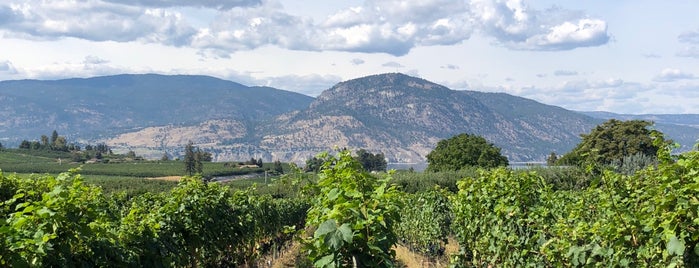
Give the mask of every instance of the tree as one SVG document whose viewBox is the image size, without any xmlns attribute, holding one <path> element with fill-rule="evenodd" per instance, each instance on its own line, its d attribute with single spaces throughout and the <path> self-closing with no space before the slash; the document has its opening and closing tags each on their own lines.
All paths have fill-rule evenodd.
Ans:
<svg viewBox="0 0 699 268">
<path fill-rule="evenodd" d="M 19 149 L 31 149 L 31 143 L 27 140 L 23 140 L 20 144 Z"/>
<path fill-rule="evenodd" d="M 126 155 L 127 158 L 136 159 L 136 155 L 134 151 L 130 150 L 129 150 Z"/>
<path fill-rule="evenodd" d="M 45 135 L 42 135 L 41 138 L 41 147 L 45 149 L 48 148 L 49 148 L 49 137 Z"/>
<path fill-rule="evenodd" d="M 197 151 L 199 159 L 203 162 L 211 162 L 213 159 L 212 155 L 210 152 L 206 152 L 202 150 L 199 150 Z"/>
<path fill-rule="evenodd" d="M 161 156 L 161 161 L 169 161 L 170 159 L 167 153 L 163 153 L 162 158 Z"/>
<path fill-rule="evenodd" d="M 31 144 L 31 149 L 36 150 L 38 150 L 42 148 L 41 143 L 37 141 L 32 141 Z"/>
<path fill-rule="evenodd" d="M 59 136 L 56 130 L 53 130 L 52 135 L 51 133 L 51 138 L 50 140 L 51 146 L 56 146 L 56 143 Z"/>
<path fill-rule="evenodd" d="M 304 169 L 304 172 L 318 172 L 320 169 L 324 161 L 321 159 L 316 157 L 312 157 L 312 158 L 307 159 Z"/>
<path fill-rule="evenodd" d="M 185 146 L 185 154 L 183 162 L 185 166 L 185 172 L 191 176 L 197 173 L 203 173 L 203 166 L 201 158 L 203 152 L 199 148 L 194 146 L 191 141 Z"/>
<path fill-rule="evenodd" d="M 262 158 L 260 158 L 255 162 L 253 163 L 255 164 L 259 167 L 263 167 L 263 163 Z"/>
<path fill-rule="evenodd" d="M 110 153 L 111 149 L 110 150 L 109 146 L 104 143 L 99 143 L 101 144 L 97 144 L 93 149 L 102 153 Z"/>
<path fill-rule="evenodd" d="M 509 164 L 507 158 L 500 153 L 501 149 L 488 142 L 484 137 L 464 133 L 455 136 L 451 138 L 439 141 L 435 149 L 427 155 L 428 166 L 426 170 L 435 172 L 440 171 L 456 171 L 471 166 L 475 166 L 487 168 L 493 168 L 499 166 L 506 166 Z"/>
<path fill-rule="evenodd" d="M 71 153 L 71 158 L 72 162 L 81 163 L 79 162 L 84 162 L 84 157 L 83 153 L 75 151 Z"/>
<path fill-rule="evenodd" d="M 621 120 L 611 119 L 597 126 L 588 134 L 581 134 L 582 140 L 573 150 L 559 159 L 558 163 L 569 165 L 582 165 L 590 163 L 601 165 L 608 165 L 614 161 L 623 159 L 624 157 L 638 154 L 646 156 L 655 157 L 659 148 L 653 144 L 654 137 L 663 139 L 661 132 L 649 128 L 653 123 L 641 120 L 619 121 Z M 661 144 L 665 143 L 664 139 Z"/>
<path fill-rule="evenodd" d="M 373 154 L 363 149 L 357 150 L 357 156 L 356 158 L 358 162 L 360 162 L 366 171 L 386 171 L 387 165 L 384 154 L 383 153 Z"/>
<path fill-rule="evenodd" d="M 548 166 L 552 166 L 556 165 L 558 158 L 557 154 L 555 152 L 551 152 L 546 160 L 546 162 Z"/>
<path fill-rule="evenodd" d="M 67 141 L 65 137 L 61 136 L 58 136 L 54 142 L 53 140 L 52 147 L 54 150 L 63 151 L 68 151 Z"/>
<path fill-rule="evenodd" d="M 193 143 L 190 141 L 185 147 L 185 155 L 183 161 L 183 162 L 185 166 L 185 173 L 189 174 L 191 177 L 195 172 L 195 168 L 196 170 L 195 164 L 196 158 L 195 160 L 195 155 Z"/>
<path fill-rule="evenodd" d="M 196 150 L 194 158 L 195 160 L 194 164 L 195 164 L 194 168 L 196 173 L 201 174 L 203 171 L 203 163 L 202 159 L 203 153 L 200 149 L 201 148 L 196 147 Z"/>
<path fill-rule="evenodd" d="M 277 174 L 284 174 L 282 163 L 278 160 L 277 159 L 274 163 L 273 167 L 273 171 Z"/>
<path fill-rule="evenodd" d="M 257 161 L 254 157 L 250 157 L 252 158 L 244 163 L 246 165 L 257 165 Z"/>
</svg>

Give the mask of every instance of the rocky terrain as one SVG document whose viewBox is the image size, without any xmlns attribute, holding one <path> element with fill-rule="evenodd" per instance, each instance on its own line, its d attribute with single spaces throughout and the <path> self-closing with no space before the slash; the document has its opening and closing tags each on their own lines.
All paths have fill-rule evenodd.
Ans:
<svg viewBox="0 0 699 268">
<path fill-rule="evenodd" d="M 231 161 L 261 158 L 266 161 L 276 160 L 302 162 L 319 152 L 337 148 L 364 149 L 374 152 L 383 152 L 391 163 L 421 163 L 439 140 L 461 133 L 471 133 L 481 135 L 501 148 L 510 161 L 543 161 L 550 152 L 565 153 L 577 144 L 580 135 L 608 118 L 615 118 L 613 114 L 575 112 L 508 94 L 453 90 L 426 80 L 397 73 L 370 76 L 344 81 L 326 90 L 316 98 L 268 87 L 249 87 L 233 82 L 205 76 L 124 75 L 49 81 L 29 80 L 0 82 L 0 102 L 5 103 L 0 110 L 0 141 L 7 146 L 18 144 L 21 139 L 37 139 L 55 129 L 73 141 L 88 142 L 105 142 L 117 151 L 133 150 L 146 158 L 159 158 L 165 153 L 172 157 L 179 157 L 184 146 L 189 141 L 213 154 L 215 161 Z M 696 117 L 663 115 L 652 117 L 661 119 L 657 127 L 690 148 L 699 133 L 695 125 Z"/>
</svg>

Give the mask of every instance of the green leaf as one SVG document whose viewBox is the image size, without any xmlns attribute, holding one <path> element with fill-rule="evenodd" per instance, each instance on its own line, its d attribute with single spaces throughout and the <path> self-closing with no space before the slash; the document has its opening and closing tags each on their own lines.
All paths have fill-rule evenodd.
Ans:
<svg viewBox="0 0 699 268">
<path fill-rule="evenodd" d="M 672 255 L 683 256 L 685 248 L 685 244 L 684 241 L 680 241 L 676 236 L 672 236 L 670 240 L 667 245 L 667 249 L 670 254 Z"/>
<path fill-rule="evenodd" d="M 343 244 L 342 234 L 338 231 L 337 230 L 331 234 L 326 236 L 324 241 L 325 245 L 329 246 L 330 248 L 334 250 L 338 250 L 342 247 L 344 243 Z"/>
<path fill-rule="evenodd" d="M 342 192 L 337 188 L 333 188 L 328 192 L 327 196 L 329 200 L 333 200 L 337 199 L 339 195 Z"/>
<path fill-rule="evenodd" d="M 333 262 L 334 257 L 333 254 L 328 255 L 324 256 L 314 263 L 314 266 L 317 267 L 335 267 L 334 263 Z"/>
<path fill-rule="evenodd" d="M 353 236 L 353 232 L 348 223 L 345 223 L 338 228 L 338 230 L 342 236 L 342 240 L 343 240 L 348 243 L 352 243 Z"/>
<path fill-rule="evenodd" d="M 326 234 L 333 232 L 337 229 L 336 223 L 334 219 L 329 219 L 322 223 L 314 233 L 314 237 L 317 238 Z"/>
</svg>

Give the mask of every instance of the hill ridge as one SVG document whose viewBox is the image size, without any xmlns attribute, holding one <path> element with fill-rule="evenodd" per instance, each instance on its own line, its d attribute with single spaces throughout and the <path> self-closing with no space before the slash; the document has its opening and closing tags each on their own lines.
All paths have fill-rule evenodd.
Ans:
<svg viewBox="0 0 699 268">
<path fill-rule="evenodd" d="M 245 85 L 211 76 L 135 74 L 56 80 L 0 81 L 0 103 L 11 104 L 0 107 L 0 142 L 11 146 L 12 140 L 37 138 L 55 129 L 73 140 L 102 141 L 119 150 L 135 150 L 137 154 L 158 159 L 164 152 L 177 157 L 188 140 L 213 153 L 216 161 L 248 160 L 252 157 L 272 161 L 276 160 L 302 162 L 321 151 L 332 151 L 335 147 L 383 152 L 390 162 L 420 163 L 439 140 L 461 133 L 479 134 L 501 148 L 510 161 L 543 161 L 550 152 L 565 153 L 577 144 L 581 135 L 604 120 L 509 94 L 450 89 L 424 79 L 398 73 L 388 73 L 361 77 L 341 82 L 325 90 L 316 98 L 274 88 Z"/>
</svg>

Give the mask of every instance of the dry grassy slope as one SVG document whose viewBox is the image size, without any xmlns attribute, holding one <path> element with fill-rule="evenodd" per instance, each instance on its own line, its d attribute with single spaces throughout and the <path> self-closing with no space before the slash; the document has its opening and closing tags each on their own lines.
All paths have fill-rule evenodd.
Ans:
<svg viewBox="0 0 699 268">
<path fill-rule="evenodd" d="M 214 154 L 215 159 L 220 161 L 245 160 L 254 157 L 268 161 L 277 160 L 301 163 L 319 152 L 342 148 L 353 150 L 361 148 L 384 153 L 390 162 L 407 163 L 425 162 L 425 157 L 434 147 L 438 141 L 460 133 L 469 133 L 481 135 L 503 149 L 503 153 L 512 161 L 542 160 L 552 151 L 562 153 L 573 147 L 579 140 L 578 135 L 595 124 L 591 118 L 573 112 L 505 94 L 490 94 L 465 91 L 455 91 L 426 80 L 401 74 L 383 74 L 354 79 L 340 83 L 325 91 L 305 109 L 279 115 L 272 120 L 257 122 L 254 128 L 238 132 L 239 128 L 229 123 L 215 121 L 191 127 L 156 127 L 122 135 L 109 141 L 111 145 L 119 145 L 161 148 L 175 153 L 190 140 Z M 212 132 L 213 124 L 229 124 Z"/>
<path fill-rule="evenodd" d="M 224 145 L 223 142 L 238 139 L 242 139 L 246 137 L 248 129 L 244 123 L 240 121 L 231 119 L 221 119 L 217 120 L 209 120 L 197 125 L 189 126 L 166 126 L 148 127 L 137 131 L 124 133 L 103 141 L 117 152 L 125 152 L 129 150 L 133 150 L 139 155 L 152 159 L 162 157 L 163 153 L 167 153 L 174 158 L 181 156 L 184 146 L 190 141 L 206 151 L 213 152 L 215 161 L 227 161 L 243 159 L 248 159 L 254 155 L 258 155 L 262 153 L 239 145 Z M 237 151 L 246 153 L 233 154 Z M 251 154 L 247 152 L 256 152 Z"/>
</svg>

